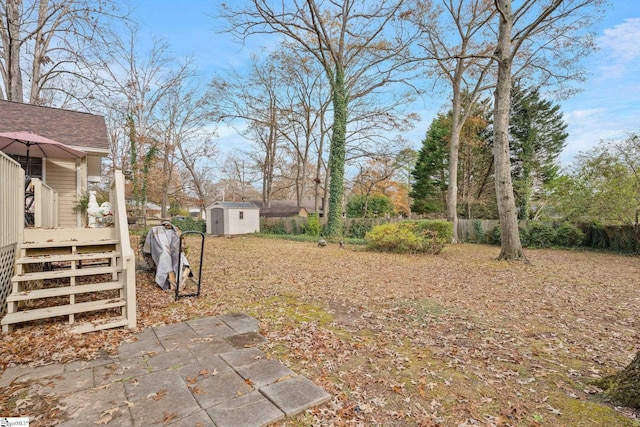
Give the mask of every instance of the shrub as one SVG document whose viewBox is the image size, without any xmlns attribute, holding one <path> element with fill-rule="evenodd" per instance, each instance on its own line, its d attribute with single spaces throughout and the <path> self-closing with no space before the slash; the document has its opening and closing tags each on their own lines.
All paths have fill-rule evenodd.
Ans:
<svg viewBox="0 0 640 427">
<path fill-rule="evenodd" d="M 529 230 L 526 224 L 519 224 L 518 228 L 520 240 L 523 247 L 527 247 L 532 246 L 529 237 Z"/>
<path fill-rule="evenodd" d="M 566 247 L 573 247 L 581 245 L 583 241 L 584 237 L 584 233 L 577 227 L 569 223 L 563 223 L 556 231 L 554 243 L 559 246 Z"/>
<path fill-rule="evenodd" d="M 346 230 L 346 237 L 355 238 L 364 238 L 367 232 L 373 229 L 372 220 L 360 219 L 354 219 L 350 221 L 349 225 Z"/>
<path fill-rule="evenodd" d="M 527 246 L 537 247 L 542 248 L 551 247 L 555 240 L 555 231 L 551 225 L 543 222 L 533 221 L 527 226 L 526 235 Z"/>
<path fill-rule="evenodd" d="M 264 223 L 261 226 L 261 232 L 265 234 L 284 235 L 288 234 L 287 231 L 286 227 L 283 221 L 279 221 L 272 224 L 268 224 Z"/>
<path fill-rule="evenodd" d="M 495 245 L 501 245 L 501 229 L 500 225 L 498 225 L 494 227 L 492 231 L 488 237 L 488 243 Z"/>
<path fill-rule="evenodd" d="M 203 220 L 194 218 L 189 216 L 183 217 L 177 217 L 172 219 L 171 223 L 182 231 L 194 231 L 199 232 L 206 233 L 206 222 Z"/>
<path fill-rule="evenodd" d="M 484 243 L 486 238 L 484 234 L 482 224 L 482 220 L 477 219 L 473 221 L 474 237 L 472 241 L 476 243 Z"/>
<path fill-rule="evenodd" d="M 315 236 L 320 236 L 321 228 L 319 217 L 317 213 L 312 213 L 307 217 L 306 224 L 304 230 L 306 235 Z"/>
<path fill-rule="evenodd" d="M 451 223 L 444 221 L 421 220 L 419 221 L 404 221 L 393 224 L 385 224 L 374 227 L 370 232 L 366 233 L 365 238 L 368 249 L 386 252 L 403 253 L 427 253 L 438 254 L 451 239 L 452 233 Z"/>
</svg>

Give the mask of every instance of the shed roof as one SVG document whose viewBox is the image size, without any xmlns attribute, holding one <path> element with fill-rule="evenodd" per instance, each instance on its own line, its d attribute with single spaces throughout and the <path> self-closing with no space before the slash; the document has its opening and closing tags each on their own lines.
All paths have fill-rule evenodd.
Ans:
<svg viewBox="0 0 640 427">
<path fill-rule="evenodd" d="M 224 208 L 248 209 L 259 209 L 257 206 L 250 202 L 229 202 L 219 201 L 214 203 L 208 208 L 214 208 L 212 207 L 220 206 Z"/>
<path fill-rule="evenodd" d="M 108 135 L 104 117 L 88 113 L 8 101 L 0 100 L 0 131 L 4 132 L 25 131 L 30 131 L 65 144 L 73 146 L 97 149 L 107 151 L 109 147 Z"/>
</svg>

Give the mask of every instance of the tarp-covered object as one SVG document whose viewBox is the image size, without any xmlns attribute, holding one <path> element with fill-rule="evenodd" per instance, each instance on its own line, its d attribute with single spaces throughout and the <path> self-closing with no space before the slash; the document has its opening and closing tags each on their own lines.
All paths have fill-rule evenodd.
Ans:
<svg viewBox="0 0 640 427">
<path fill-rule="evenodd" d="M 170 278 L 175 281 L 178 272 L 189 266 L 185 256 L 179 253 L 180 249 L 180 237 L 176 228 L 170 222 L 166 222 L 161 225 L 152 227 L 148 233 L 143 248 L 144 254 L 150 254 L 156 266 L 155 281 L 163 290 L 169 289 L 172 285 Z M 172 278 L 170 273 L 173 273 Z"/>
</svg>

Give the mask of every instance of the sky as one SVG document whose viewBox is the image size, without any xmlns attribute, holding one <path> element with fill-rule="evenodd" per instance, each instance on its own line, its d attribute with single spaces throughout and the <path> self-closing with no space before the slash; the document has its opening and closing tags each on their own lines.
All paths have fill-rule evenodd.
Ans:
<svg viewBox="0 0 640 427">
<path fill-rule="evenodd" d="M 581 92 L 565 100 L 552 100 L 560 104 L 568 130 L 567 146 L 559 158 L 562 166 L 570 166 L 578 154 L 589 150 L 603 141 L 623 140 L 630 132 L 640 132 L 640 0 L 611 0 L 611 4 L 603 18 L 594 28 L 600 50 L 582 61 L 587 73 L 587 80 L 580 85 Z M 138 0 L 132 17 L 140 24 L 140 37 L 144 39 L 155 37 L 165 40 L 174 56 L 192 56 L 195 65 L 205 78 L 233 67 L 241 67 L 248 62 L 252 52 L 261 48 L 257 39 L 253 45 L 242 46 L 234 42 L 230 35 L 217 32 L 221 27 L 212 17 L 216 2 L 209 0 Z M 442 106 L 435 95 L 428 96 L 416 105 L 416 112 L 420 114 L 421 120 L 414 130 L 403 136 L 418 150 L 429 125 Z M 222 128 L 218 142 L 228 150 L 244 150 L 248 142 L 228 128 Z"/>
</svg>

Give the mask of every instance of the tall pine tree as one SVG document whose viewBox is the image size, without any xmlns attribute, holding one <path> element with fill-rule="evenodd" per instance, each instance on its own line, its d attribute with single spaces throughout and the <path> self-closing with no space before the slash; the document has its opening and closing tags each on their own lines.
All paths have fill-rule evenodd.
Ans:
<svg viewBox="0 0 640 427">
<path fill-rule="evenodd" d="M 418 159 L 412 173 L 414 180 L 412 188 L 409 194 L 413 200 L 411 211 L 418 214 L 438 213 L 444 215 L 446 207 L 447 173 L 447 149 L 451 132 L 451 119 L 440 113 L 432 122 L 422 143 L 422 147 L 418 154 Z"/>
<path fill-rule="evenodd" d="M 513 185 L 520 219 L 530 219 L 532 210 L 531 205 L 543 187 L 558 175 L 559 170 L 558 157 L 566 145 L 567 133 L 567 125 L 564 121 L 560 106 L 542 98 L 540 94 L 539 88 L 523 88 L 516 84 L 512 91 L 512 96 L 510 122 L 510 139 Z"/>
</svg>

